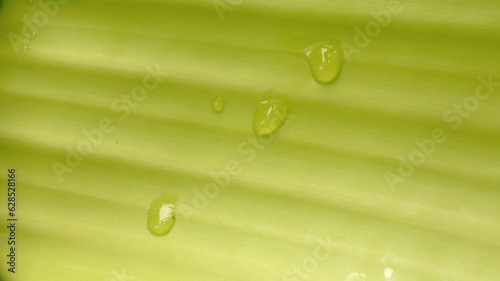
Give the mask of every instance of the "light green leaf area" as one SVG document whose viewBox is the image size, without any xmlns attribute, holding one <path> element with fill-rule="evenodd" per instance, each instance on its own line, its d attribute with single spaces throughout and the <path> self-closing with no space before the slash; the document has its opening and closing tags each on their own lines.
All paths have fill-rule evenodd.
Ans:
<svg viewBox="0 0 500 281">
<path fill-rule="evenodd" d="M 100 0 L 41 1 L 44 8 L 35 0 L 0 0 L 0 214 L 0 279 L 17 281 L 70 280 L 136 281 L 157 280 L 253 280 L 480 281 L 497 280 L 500 275 L 500 2 L 491 0 L 385 1 L 295 0 L 291 1 L 159 0 L 104 1 Z M 308 45 L 333 40 L 342 42 L 345 57 L 340 75 L 330 85 L 315 82 L 303 52 Z M 291 101 L 288 119 L 274 134 L 265 138 L 253 135 L 252 120 L 256 107 L 270 89 Z M 175 225 L 166 236 L 154 236 L 147 229 L 147 211 L 153 199 L 175 197 Z M 7 181 L 9 168 L 16 168 L 16 274 L 9 272 Z M 217 95 L 224 98 L 224 111 L 215 114 L 210 106 Z M 36 23 L 36 37 L 28 25 Z"/>
</svg>

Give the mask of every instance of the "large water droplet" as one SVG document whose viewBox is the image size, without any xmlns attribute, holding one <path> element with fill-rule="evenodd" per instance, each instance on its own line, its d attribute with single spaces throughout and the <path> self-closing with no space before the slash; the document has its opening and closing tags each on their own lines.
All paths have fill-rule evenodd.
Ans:
<svg viewBox="0 0 500 281">
<path fill-rule="evenodd" d="M 385 278 L 388 279 L 390 279 L 392 276 L 394 272 L 394 268 L 393 270 L 391 267 L 387 267 L 385 268 L 383 273 Z"/>
<path fill-rule="evenodd" d="M 161 236 L 169 233 L 173 226 L 175 222 L 175 208 L 174 204 L 164 199 L 156 199 L 152 201 L 147 214 L 147 226 L 149 231 L 154 235 Z"/>
<path fill-rule="evenodd" d="M 223 111 L 225 104 L 224 100 L 222 96 L 216 96 L 212 101 L 212 107 L 213 111 L 218 113 Z"/>
<path fill-rule="evenodd" d="M 313 77 L 317 82 L 322 83 L 329 83 L 333 81 L 337 77 L 341 70 L 343 61 L 343 52 L 342 47 L 340 42 L 336 40 L 333 40 L 329 42 L 323 42 L 315 44 L 308 46 L 305 50 L 305 55 L 309 63 L 311 72 Z"/>
<path fill-rule="evenodd" d="M 286 120 L 289 110 L 289 105 L 285 102 L 279 99 L 265 99 L 259 103 L 254 113 L 253 122 L 253 130 L 256 135 L 268 135 L 274 132 L 282 126 Z"/>
</svg>

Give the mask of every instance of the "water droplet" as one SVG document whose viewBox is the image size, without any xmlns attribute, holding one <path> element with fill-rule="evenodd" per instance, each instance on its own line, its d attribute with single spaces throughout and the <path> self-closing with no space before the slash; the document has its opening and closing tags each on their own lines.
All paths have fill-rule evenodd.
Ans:
<svg viewBox="0 0 500 281">
<path fill-rule="evenodd" d="M 35 31 L 30 34 L 30 39 L 33 39 L 37 37 L 37 31 L 36 33 Z"/>
<path fill-rule="evenodd" d="M 174 204 L 169 201 L 165 199 L 156 199 L 152 201 L 147 214 L 147 226 L 149 231 L 154 235 L 161 236 L 169 233 L 173 226 L 175 222 L 175 208 Z"/>
<path fill-rule="evenodd" d="M 30 47 L 29 46 L 29 41 L 23 48 L 23 50 L 22 48 L 23 53 L 27 53 L 29 51 Z"/>
<path fill-rule="evenodd" d="M 256 135 L 268 135 L 274 132 L 282 126 L 286 121 L 289 110 L 289 105 L 280 99 L 265 99 L 259 103 L 255 111 L 253 119 L 253 130 Z"/>
<path fill-rule="evenodd" d="M 216 96 L 212 101 L 212 107 L 213 111 L 218 113 L 223 111 L 225 104 L 224 100 L 222 96 Z"/>
<path fill-rule="evenodd" d="M 366 275 L 362 273 L 352 272 L 354 273 L 352 273 L 346 277 L 345 281 L 365 281 L 366 279 Z"/>
<path fill-rule="evenodd" d="M 388 279 L 390 279 L 392 276 L 394 272 L 394 270 L 390 267 L 386 267 L 388 268 L 385 268 L 383 273 L 385 278 Z"/>
<path fill-rule="evenodd" d="M 338 75 L 340 73 L 344 57 L 342 47 L 340 42 L 336 40 L 333 40 L 329 42 L 323 42 L 315 44 L 308 46 L 305 50 L 305 55 L 309 63 L 311 72 L 313 77 L 317 82 L 322 83 L 329 83 L 333 81 Z"/>
</svg>

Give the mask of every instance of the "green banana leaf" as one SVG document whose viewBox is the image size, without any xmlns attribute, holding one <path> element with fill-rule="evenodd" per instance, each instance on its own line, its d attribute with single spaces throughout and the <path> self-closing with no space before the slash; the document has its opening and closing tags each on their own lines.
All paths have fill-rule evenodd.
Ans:
<svg viewBox="0 0 500 281">
<path fill-rule="evenodd" d="M 362 1 L 316 0 L 271 1 L 257 0 L 8 0 L 0 2 L 0 210 L 0 280 L 19 281 L 85 281 L 208 280 L 470 281 L 500 280 L 500 2 L 491 0 L 471 1 L 384 0 Z M 331 83 L 316 83 L 303 51 L 310 45 L 334 40 L 341 43 L 344 57 L 340 75 Z M 269 136 L 256 136 L 252 128 L 255 109 L 271 94 L 289 102 L 290 110 L 283 125 Z M 159 237 L 148 231 L 147 219 L 149 204 L 160 197 L 175 204 L 175 223 L 168 234 Z M 220 114 L 212 110 L 212 99 L 221 96 L 225 106 Z"/>
</svg>

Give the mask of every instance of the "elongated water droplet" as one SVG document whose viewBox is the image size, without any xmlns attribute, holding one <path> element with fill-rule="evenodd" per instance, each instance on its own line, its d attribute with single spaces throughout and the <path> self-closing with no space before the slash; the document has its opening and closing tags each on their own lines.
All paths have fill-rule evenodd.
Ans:
<svg viewBox="0 0 500 281">
<path fill-rule="evenodd" d="M 366 275 L 362 273 L 352 272 L 354 273 L 352 273 L 346 277 L 345 281 L 365 281 L 366 279 Z"/>
<path fill-rule="evenodd" d="M 337 77 L 341 70 L 343 61 L 343 52 L 342 47 L 340 42 L 336 40 L 333 40 L 329 42 L 323 42 L 315 44 L 308 46 L 305 50 L 305 55 L 309 63 L 311 72 L 313 77 L 317 82 L 322 83 L 329 83 L 333 81 Z"/>
<path fill-rule="evenodd" d="M 147 225 L 148 229 L 153 235 L 160 236 L 164 235 L 170 232 L 175 222 L 175 208 L 174 204 L 165 199 L 156 199 L 152 201 L 147 214 Z"/>
<path fill-rule="evenodd" d="M 37 37 L 37 31 L 36 33 L 35 31 L 30 34 L 30 39 L 33 39 Z"/>
<path fill-rule="evenodd" d="M 223 111 L 225 104 L 224 100 L 222 96 L 218 96 L 214 98 L 212 102 L 212 107 L 213 111 L 218 113 Z"/>
<path fill-rule="evenodd" d="M 283 101 L 279 99 L 265 99 L 259 103 L 254 113 L 253 122 L 253 130 L 256 135 L 268 135 L 274 132 L 282 126 L 286 120 L 289 110 L 288 104 Z"/>
</svg>

